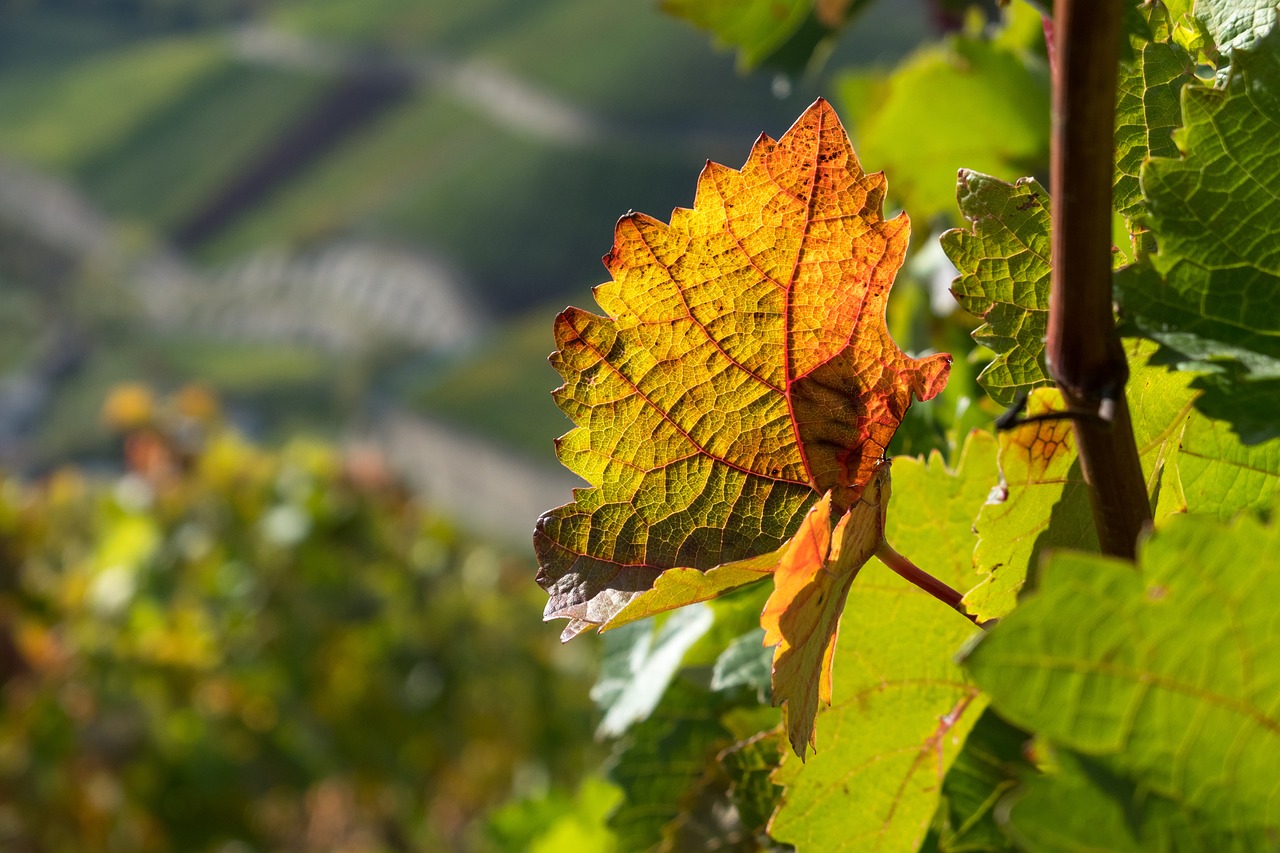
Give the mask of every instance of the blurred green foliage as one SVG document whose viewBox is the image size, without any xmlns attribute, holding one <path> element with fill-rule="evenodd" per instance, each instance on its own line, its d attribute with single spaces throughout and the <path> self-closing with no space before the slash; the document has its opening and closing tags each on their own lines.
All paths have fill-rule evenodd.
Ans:
<svg viewBox="0 0 1280 853">
<path fill-rule="evenodd" d="M 0 556 L 6 568 L 2 593 L 5 683 L 0 699 L 0 846 L 7 850 L 451 850 L 475 840 L 477 815 L 512 794 L 536 794 L 552 782 L 572 783 L 592 750 L 585 681 L 590 648 L 563 650 L 541 626 L 528 564 L 471 541 L 411 501 L 372 451 L 345 452 L 303 439 L 266 451 L 220 425 L 211 397 L 193 389 L 157 403 L 143 388 L 125 388 L 108 400 L 107 416 L 125 429 L 121 446 L 128 472 L 104 479 L 66 468 L 30 485 L 8 479 L 0 489 Z"/>
</svg>

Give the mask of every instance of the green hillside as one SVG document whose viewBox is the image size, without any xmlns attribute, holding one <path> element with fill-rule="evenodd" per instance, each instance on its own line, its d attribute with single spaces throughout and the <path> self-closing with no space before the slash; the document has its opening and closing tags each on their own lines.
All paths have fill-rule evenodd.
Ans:
<svg viewBox="0 0 1280 853">
<path fill-rule="evenodd" d="M 237 17 L 234 3 L 194 4 L 182 14 L 161 4 L 128 3 L 111 10 L 66 2 L 0 6 L 0 151 L 65 180 L 135 245 L 161 244 L 222 201 L 228 187 L 248 175 L 266 174 L 266 188 L 199 237 L 188 259 L 210 270 L 268 248 L 303 250 L 347 238 L 385 242 L 425 252 L 463 274 L 472 300 L 500 322 L 467 356 L 411 362 L 386 372 L 363 361 L 336 370 L 331 356 L 302 356 L 295 345 L 141 335 L 116 317 L 104 327 L 89 308 L 74 308 L 97 348 L 87 368 L 61 390 L 46 442 L 54 455 L 95 444 L 94 403 L 111 381 L 137 377 L 168 386 L 198 378 L 279 426 L 307 424 L 324 429 L 374 389 L 499 441 L 545 457 L 566 424 L 544 393 L 557 381 L 546 365 L 552 311 L 570 302 L 587 306 L 618 216 L 634 208 L 665 219 L 673 207 L 692 203 L 696 176 L 707 158 L 738 165 L 761 130 L 777 136 L 812 98 L 827 91 L 823 80 L 792 81 L 786 98 L 768 73 L 739 76 L 731 54 L 709 50 L 705 35 L 648 3 L 616 4 L 587 0 L 480 0 L 464 4 L 395 0 L 288 0 L 253 4 L 255 18 Z M 398 79 L 405 89 L 354 127 L 322 139 L 288 163 L 290 134 L 325 120 L 344 84 L 372 70 Z M 922 26 L 914 8 L 881 2 L 832 59 L 832 66 L 889 59 L 911 48 Z M 338 57 L 326 64 L 239 51 L 236 26 L 250 23 L 273 38 Z M 23 364 L 35 347 L 28 341 L 9 344 L 0 355 L 9 369 Z M 12 299 L 15 317 L 30 316 L 38 283 Z"/>
</svg>

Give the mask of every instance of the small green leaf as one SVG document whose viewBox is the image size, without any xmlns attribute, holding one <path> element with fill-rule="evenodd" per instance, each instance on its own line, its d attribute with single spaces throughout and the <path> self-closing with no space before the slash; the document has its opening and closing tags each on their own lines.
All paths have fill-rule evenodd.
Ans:
<svg viewBox="0 0 1280 853">
<path fill-rule="evenodd" d="M 662 0 L 662 11 L 685 19 L 700 28 L 710 31 L 719 47 L 737 48 L 739 69 L 747 72 L 765 65 L 785 73 L 802 73 L 825 54 L 821 47 L 868 4 L 870 0 L 846 0 L 842 2 L 824 2 L 820 0 Z"/>
<path fill-rule="evenodd" d="M 727 690 L 742 686 L 755 690 L 762 703 L 768 703 L 771 687 L 773 650 L 762 645 L 765 634 L 764 629 L 756 629 L 733 640 L 718 657 L 713 668 L 710 686 L 712 690 Z"/>
<path fill-rule="evenodd" d="M 1202 822 L 1230 831 L 1280 830 L 1280 699 L 1280 681 L 1275 677 L 1280 649 L 1280 621 L 1275 618 L 1275 601 L 1280 600 L 1280 526 L 1264 524 L 1246 515 L 1230 526 L 1202 516 L 1171 516 L 1141 548 L 1138 572 L 1127 562 L 1082 553 L 1054 552 L 1042 570 L 1039 587 L 969 652 L 964 663 L 1002 716 L 1060 746 L 1092 757 L 1108 772 L 1138 788 L 1172 800 Z"/>
<path fill-rule="evenodd" d="M 974 339 L 994 351 L 998 356 L 980 373 L 979 382 L 993 399 L 1009 406 L 1020 393 L 1050 383 L 1044 364 L 1044 340 L 1047 328 L 1050 266 L 1050 213 L 1047 192 L 1031 178 L 1022 178 L 1013 185 L 967 169 L 960 172 L 956 196 L 962 215 L 972 223 L 972 230 L 956 229 L 945 232 L 939 241 L 959 273 L 951 289 L 963 309 L 986 320 L 973 334 Z"/>
</svg>

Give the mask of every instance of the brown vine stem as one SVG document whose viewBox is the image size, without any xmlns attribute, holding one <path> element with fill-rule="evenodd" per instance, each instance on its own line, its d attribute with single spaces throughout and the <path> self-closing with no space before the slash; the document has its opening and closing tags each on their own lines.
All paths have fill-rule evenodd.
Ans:
<svg viewBox="0 0 1280 853">
<path fill-rule="evenodd" d="M 882 539 L 875 554 L 883 563 L 909 582 L 956 610 L 967 618 L 976 623 L 975 617 L 965 611 L 962 604 L 963 595 L 942 581 L 919 568 L 907 558 L 896 551 L 886 540 Z"/>
<path fill-rule="evenodd" d="M 1049 370 L 1071 410 L 1084 410 L 1098 417 L 1073 418 L 1073 431 L 1101 548 L 1105 554 L 1134 559 L 1138 535 L 1152 519 L 1124 390 L 1129 368 L 1114 325 L 1112 302 L 1111 196 L 1114 172 L 1113 146 L 1118 55 L 1125 5 L 1119 0 L 1055 0 L 1053 28 L 1055 44 L 1051 154 L 1052 242 L 1052 286 L 1046 353 Z"/>
</svg>

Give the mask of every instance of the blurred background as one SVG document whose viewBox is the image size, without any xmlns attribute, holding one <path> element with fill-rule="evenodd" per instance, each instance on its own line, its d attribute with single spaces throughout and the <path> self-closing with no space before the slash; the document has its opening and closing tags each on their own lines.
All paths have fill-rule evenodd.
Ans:
<svg viewBox="0 0 1280 853">
<path fill-rule="evenodd" d="M 818 94 L 837 100 L 869 169 L 882 169 L 899 141 L 911 157 L 929 159 L 933 139 L 892 126 L 860 141 L 859 105 L 883 102 L 887 69 L 914 55 L 924 72 L 957 60 L 912 52 L 962 21 L 943 3 L 878 1 L 812 60 L 758 67 L 648 0 L 3 0 L 0 4 L 0 629 L 0 847 L 6 850 L 344 850 L 521 849 L 521 826 L 566 797 L 609 799 L 577 781 L 606 755 L 588 693 L 596 668 L 594 639 L 562 647 L 544 624 L 528 536 L 539 512 L 569 500 L 574 481 L 555 464 L 551 441 L 570 427 L 551 401 L 551 317 L 568 303 L 590 308 L 616 218 L 633 208 L 663 218 L 689 204 L 704 160 L 740 166 L 761 131 L 777 137 Z M 905 349 L 968 348 L 969 321 L 935 298 L 952 274 L 937 251 L 918 251 L 897 291 L 894 333 Z M 903 429 L 903 451 L 942 447 L 965 418 L 974 382 L 961 357 L 952 394 Z M 917 245 L 946 224 L 955 166 L 937 162 L 945 193 L 895 197 L 912 212 Z M 1039 137 L 1005 140 L 1006 161 L 1037 166 Z"/>
</svg>

